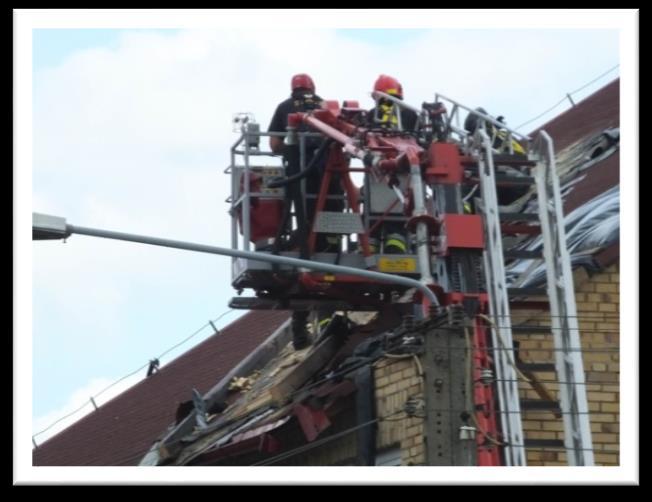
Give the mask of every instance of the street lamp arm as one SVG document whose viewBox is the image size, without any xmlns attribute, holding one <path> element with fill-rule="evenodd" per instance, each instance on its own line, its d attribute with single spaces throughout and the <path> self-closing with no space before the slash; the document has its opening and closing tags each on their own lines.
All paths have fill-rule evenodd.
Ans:
<svg viewBox="0 0 652 502">
<path fill-rule="evenodd" d="M 338 274 L 360 276 L 377 281 L 396 284 L 420 290 L 427 299 L 434 305 L 439 305 L 439 301 L 433 291 L 425 283 L 406 277 L 350 267 L 312 261 L 263 253 L 232 249 L 148 236 L 78 226 L 67 224 L 65 218 L 33 213 L 33 235 L 41 235 L 40 239 L 34 236 L 34 240 L 47 239 L 63 239 L 72 234 L 77 234 L 139 243 L 185 250 L 260 261 L 300 268 Z"/>
</svg>

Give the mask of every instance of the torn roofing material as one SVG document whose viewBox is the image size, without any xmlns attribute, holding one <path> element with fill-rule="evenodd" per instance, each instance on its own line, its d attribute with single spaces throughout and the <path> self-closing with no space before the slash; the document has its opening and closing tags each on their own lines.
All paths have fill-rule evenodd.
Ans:
<svg viewBox="0 0 652 502">
<path fill-rule="evenodd" d="M 618 259 L 620 218 L 619 161 L 620 136 L 619 125 L 619 80 L 617 79 L 540 128 L 545 130 L 554 140 L 557 171 L 559 175 L 564 208 L 567 243 L 573 266 L 583 266 L 592 271 L 609 265 Z M 545 281 L 545 271 L 542 259 L 518 259 L 506 264 L 507 282 L 513 287 L 537 286 Z M 510 212 L 537 213 L 536 198 L 533 189 L 503 209 Z M 510 251 L 539 251 L 543 248 L 540 235 L 510 242 L 505 247 Z"/>
<path fill-rule="evenodd" d="M 619 240 L 620 218 L 620 195 L 619 186 L 615 186 L 586 203 L 578 207 L 565 217 L 567 244 L 573 266 L 584 266 L 592 270 L 600 267 L 594 263 L 593 255 L 612 245 L 617 245 Z M 508 282 L 513 284 L 516 280 L 521 279 L 516 286 L 521 287 L 531 287 L 544 283 L 546 279 L 546 271 L 544 262 L 537 264 L 535 268 L 530 268 L 535 260 L 517 260 L 506 268 Z M 537 236 L 512 249 L 535 251 L 541 250 L 543 246 L 543 241 L 541 237 Z"/>
<path fill-rule="evenodd" d="M 33 466 L 74 466 L 93 465 L 98 466 L 137 465 L 151 446 L 175 421 L 175 414 L 178 404 L 192 399 L 191 390 L 196 387 L 202 394 L 208 390 L 288 319 L 290 313 L 282 311 L 257 311 L 246 314 L 222 330 L 162 367 L 158 371 L 92 412 L 33 450 Z"/>
<path fill-rule="evenodd" d="M 234 379 L 235 385 L 230 389 L 237 395 L 223 411 L 208 417 L 205 425 L 198 424 L 191 433 L 181 439 L 181 448 L 171 452 L 162 450 L 157 465 L 247 465 L 270 460 L 269 455 L 282 451 L 281 455 L 290 459 L 294 447 L 323 441 L 347 420 L 353 418 L 359 423 L 361 419 L 359 407 L 353 405 L 352 399 L 359 399 L 361 393 L 358 375 L 363 368 L 369 369 L 376 360 L 388 356 L 410 358 L 422 350 L 422 342 L 407 326 L 397 326 L 400 316 L 377 317 L 377 313 L 364 315 L 358 314 L 347 319 L 346 326 L 334 331 L 324 330 L 315 344 L 296 352 L 289 343 L 278 354 L 249 378 Z M 332 320 L 342 316 L 336 313 Z"/>
</svg>

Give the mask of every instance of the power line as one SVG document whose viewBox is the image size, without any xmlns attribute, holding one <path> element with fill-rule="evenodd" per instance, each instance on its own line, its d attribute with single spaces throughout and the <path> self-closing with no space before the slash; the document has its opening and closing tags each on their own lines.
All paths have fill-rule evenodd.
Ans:
<svg viewBox="0 0 652 502">
<path fill-rule="evenodd" d="M 594 79 L 581 87 L 570 93 L 568 93 L 572 95 L 582 90 L 598 80 L 604 76 L 608 74 L 620 66 L 617 64 Z"/>
<path fill-rule="evenodd" d="M 621 381 L 615 380 L 592 382 L 587 381 L 583 382 L 578 382 L 564 381 L 544 379 L 537 379 L 536 382 L 541 383 L 557 384 L 580 385 L 591 385 L 595 386 L 610 385 L 619 385 Z M 491 382 L 514 382 L 526 384 L 527 383 L 520 379 L 503 379 L 493 378 Z M 475 383 L 481 382 L 481 380 L 476 380 Z"/>
<path fill-rule="evenodd" d="M 207 326 L 212 326 L 211 322 L 212 323 L 216 322 L 229 313 L 234 311 L 234 309 L 229 309 L 215 319 L 204 325 L 198 330 L 181 341 L 157 357 L 161 358 L 173 350 L 181 345 L 195 336 L 200 332 Z"/>
<path fill-rule="evenodd" d="M 526 125 L 536 120 L 545 115 L 556 108 L 567 100 L 567 97 L 564 97 L 564 98 L 551 107 L 547 109 L 546 110 L 535 117 L 523 123 L 516 127 L 515 126 L 515 130 L 517 130 Z"/>
<path fill-rule="evenodd" d="M 618 353 L 620 352 L 618 348 L 581 348 L 556 348 L 552 347 L 548 348 L 533 348 L 525 347 L 527 348 L 520 347 L 519 352 L 579 352 L 602 353 Z M 507 352 L 516 351 L 516 348 L 506 347 L 483 347 L 473 346 L 472 349 L 480 352 L 484 352 L 507 351 Z M 469 350 L 465 347 L 452 347 L 447 350 L 456 351 L 464 351 Z"/>
<path fill-rule="evenodd" d="M 346 430 L 310 444 L 301 446 L 295 449 L 278 455 L 272 458 L 263 460 L 253 465 L 271 465 L 282 461 L 327 443 L 354 431 L 383 420 L 391 420 L 393 416 L 397 415 L 405 411 L 403 410 L 398 410 L 388 415 L 359 425 Z M 137 458 L 143 458 L 151 449 L 121 458 L 115 462 L 121 464 L 125 463 Z M 355 367 L 346 368 L 346 369 L 339 374 L 334 374 L 310 385 L 307 387 L 312 387 L 331 379 L 353 371 Z M 544 450 L 559 451 L 559 447 L 536 447 L 526 446 L 527 449 L 532 450 L 539 449 Z M 604 450 L 593 449 L 592 451 L 600 453 L 618 453 L 611 450 Z M 566 382 L 552 380 L 550 381 L 546 380 L 545 383 L 555 383 L 562 384 Z M 565 414 L 585 414 L 582 412 L 561 412 Z M 305 391 L 306 387 L 291 393 L 293 395 L 301 391 Z M 174 444 L 183 441 L 179 439 L 167 444 Z M 617 383 L 619 382 L 600 382 L 596 385 L 601 385 L 607 383 Z M 541 412 L 546 410 L 529 410 L 533 412 Z M 442 409 L 438 411 L 460 411 L 458 410 L 446 410 Z M 497 413 L 509 413 L 502 411 L 497 411 Z M 522 410 L 521 413 L 527 413 L 527 410 Z M 368 360 L 363 364 L 369 364 Z M 587 412 L 590 414 L 595 412 Z M 564 448 L 564 451 L 568 449 Z"/>
<path fill-rule="evenodd" d="M 234 309 L 230 309 L 224 312 L 215 319 L 206 323 L 193 333 L 182 340 L 159 355 L 157 359 L 161 358 L 197 335 L 207 327 L 212 325 L 228 314 L 234 311 Z M 89 400 L 73 411 L 55 421 L 42 430 L 32 435 L 32 439 L 38 436 L 51 429 L 55 425 L 75 414 L 92 402 Z M 96 398 L 125 379 L 128 378 L 141 371 L 149 365 L 149 363 L 147 363 L 137 369 L 113 382 L 90 398 Z"/>
<path fill-rule="evenodd" d="M 620 66 L 618 64 L 611 68 L 581 87 L 573 91 L 568 93 L 564 98 L 554 105 L 535 117 L 521 124 L 514 128 L 517 130 L 526 125 L 538 119 L 556 108 L 563 103 L 573 95 L 589 86 L 614 70 Z"/>
</svg>

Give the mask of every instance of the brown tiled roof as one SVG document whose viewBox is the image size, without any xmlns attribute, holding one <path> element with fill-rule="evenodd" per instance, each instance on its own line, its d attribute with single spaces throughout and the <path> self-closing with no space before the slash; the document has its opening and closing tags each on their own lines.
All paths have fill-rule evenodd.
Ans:
<svg viewBox="0 0 652 502">
<path fill-rule="evenodd" d="M 620 127 L 620 79 L 616 79 L 542 126 L 531 134 L 532 138 L 538 130 L 544 129 L 553 139 L 556 154 L 573 145 L 599 135 L 606 129 Z M 591 166 L 581 174 L 582 178 L 564 198 L 564 214 L 568 214 L 597 196 L 620 183 L 620 156 L 617 152 Z M 618 261 L 620 253 L 619 243 L 615 242 L 596 254 L 595 260 L 604 267 Z"/>
<path fill-rule="evenodd" d="M 620 110 L 619 87 L 620 80 L 616 79 L 572 107 L 537 129 L 529 135 L 533 137 L 538 130 L 543 129 L 553 138 L 556 152 L 560 151 L 582 139 L 596 135 L 609 127 L 619 127 L 619 114 Z"/>
<path fill-rule="evenodd" d="M 216 334 L 164 366 L 156 373 L 140 382 L 33 450 L 33 465 L 38 466 L 72 466 L 91 465 L 100 466 L 123 465 L 137 465 L 149 448 L 175 419 L 177 404 L 191 399 L 191 389 L 195 388 L 202 394 L 209 390 L 226 374 L 278 328 L 290 315 L 286 311 L 251 311 Z"/>
<path fill-rule="evenodd" d="M 556 154 L 572 145 L 599 135 L 606 129 L 619 127 L 620 106 L 619 79 L 616 79 L 536 130 L 543 129 L 553 138 Z M 564 213 L 567 214 L 609 189 L 619 184 L 620 176 L 619 151 L 588 168 L 582 175 L 583 179 L 577 183 L 571 191 L 564 199 Z M 617 243 L 608 247 L 609 251 L 600 256 L 599 262 L 610 263 L 618 259 L 619 247 Z M 530 135 L 535 136 L 536 131 Z"/>
<path fill-rule="evenodd" d="M 565 197 L 564 204 L 564 212 L 567 214 L 614 186 L 619 184 L 619 154 L 615 153 L 596 164 L 592 166 L 586 171 L 587 175 L 575 185 L 572 191 Z"/>
</svg>

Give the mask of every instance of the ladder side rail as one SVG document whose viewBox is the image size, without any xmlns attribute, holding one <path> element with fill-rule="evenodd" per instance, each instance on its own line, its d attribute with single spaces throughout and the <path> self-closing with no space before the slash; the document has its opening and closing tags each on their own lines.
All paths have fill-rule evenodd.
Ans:
<svg viewBox="0 0 652 502">
<path fill-rule="evenodd" d="M 581 347 L 571 263 L 566 241 L 562 202 L 558 177 L 556 171 L 553 145 L 550 136 L 542 130 L 534 146 L 538 159 L 535 175 L 544 248 L 552 330 L 555 349 L 556 367 L 560 385 L 560 405 L 563 416 L 565 441 L 569 465 L 590 466 L 594 464 L 590 423 L 582 357 L 582 353 L 576 349 Z"/>
<path fill-rule="evenodd" d="M 491 313 L 495 322 L 495 327 L 492 331 L 493 342 L 495 350 L 496 374 L 501 420 L 504 435 L 508 444 L 505 448 L 505 457 L 507 465 L 526 465 L 517 377 L 513 364 L 514 360 L 509 301 L 506 282 L 496 187 L 492 145 L 483 125 L 476 132 L 474 143 L 477 149 L 482 198 L 484 208 L 486 237 L 485 262 L 487 274 L 487 287 L 489 295 Z M 484 153 L 479 150 L 480 146 Z"/>
</svg>

